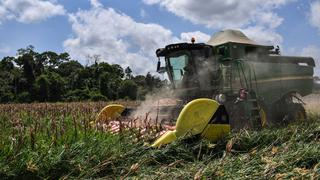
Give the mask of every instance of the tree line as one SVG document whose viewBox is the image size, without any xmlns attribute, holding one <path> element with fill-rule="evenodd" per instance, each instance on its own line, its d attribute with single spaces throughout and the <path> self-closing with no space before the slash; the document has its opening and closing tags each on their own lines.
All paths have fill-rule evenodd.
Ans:
<svg viewBox="0 0 320 180">
<path fill-rule="evenodd" d="M 17 56 L 13 57 L 4 57 L 0 62 L 0 103 L 16 102 L 18 103 L 41 102 L 74 101 L 84 101 L 88 100 L 95 101 L 102 101 L 124 99 L 129 99 L 134 100 L 139 99 L 143 99 L 148 92 L 152 92 L 165 84 L 165 81 L 161 81 L 160 78 L 154 76 L 149 73 L 145 75 L 138 75 L 134 76 L 130 67 L 123 69 L 119 64 L 109 64 L 105 62 L 99 62 L 99 56 L 91 57 L 92 63 L 84 66 L 77 61 L 71 59 L 68 53 L 59 53 L 48 51 L 40 53 L 35 51 L 32 45 L 17 51 Z"/>
</svg>

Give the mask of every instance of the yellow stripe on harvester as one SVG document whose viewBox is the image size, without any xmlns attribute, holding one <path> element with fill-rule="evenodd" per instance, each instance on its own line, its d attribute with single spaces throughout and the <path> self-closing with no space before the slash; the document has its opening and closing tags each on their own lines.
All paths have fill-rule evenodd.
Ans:
<svg viewBox="0 0 320 180">
<path fill-rule="evenodd" d="M 196 99 L 190 102 L 184 107 L 179 115 L 176 124 L 176 130 L 172 131 L 168 131 L 152 144 L 152 147 L 159 147 L 166 144 L 170 143 L 177 139 L 177 138 L 185 136 L 187 133 L 191 135 L 196 135 L 201 133 L 206 132 L 203 136 L 208 138 L 214 140 L 214 141 L 225 134 L 230 132 L 230 125 L 220 125 L 216 124 L 212 126 L 208 124 L 210 120 L 216 112 L 219 106 L 219 103 L 211 99 L 202 98 L 200 99 Z"/>
</svg>

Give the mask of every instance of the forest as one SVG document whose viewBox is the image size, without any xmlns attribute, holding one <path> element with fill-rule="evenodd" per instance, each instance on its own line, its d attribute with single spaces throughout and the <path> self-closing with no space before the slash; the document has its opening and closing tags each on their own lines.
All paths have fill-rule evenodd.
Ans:
<svg viewBox="0 0 320 180">
<path fill-rule="evenodd" d="M 166 84 L 166 81 L 162 81 L 160 78 L 148 73 L 145 75 L 135 75 L 129 67 L 123 68 L 117 64 L 110 64 L 103 62 L 98 55 L 92 57 L 88 57 L 87 64 L 83 65 L 78 61 L 71 58 L 68 53 L 58 53 L 51 51 L 37 52 L 31 44 L 30 46 L 17 50 L 16 56 L 8 56 L 3 58 L 0 62 L 0 103 L 7 103 L 12 102 L 19 103 L 42 102 L 100 101 L 104 101 L 121 99 L 130 100 L 143 100 L 146 94 Z"/>
</svg>

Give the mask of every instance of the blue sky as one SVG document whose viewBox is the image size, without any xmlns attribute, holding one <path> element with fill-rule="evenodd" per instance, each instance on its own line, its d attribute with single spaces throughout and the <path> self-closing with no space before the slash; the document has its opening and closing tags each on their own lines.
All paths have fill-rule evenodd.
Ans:
<svg viewBox="0 0 320 180">
<path fill-rule="evenodd" d="M 200 0 L 196 1 L 188 0 L 92 0 L 0 0 L 0 57 L 16 55 L 17 49 L 32 45 L 40 52 L 48 50 L 59 52 L 68 52 L 74 58 L 85 64 L 89 56 L 99 55 L 102 61 L 120 64 L 124 67 L 129 66 L 137 73 L 144 73 L 154 70 L 155 58 L 154 51 L 168 43 L 187 41 L 194 35 L 198 41 L 206 42 L 213 33 L 225 29 L 233 28 L 241 30 L 251 38 L 263 44 L 280 45 L 284 55 L 301 55 L 314 57 L 319 65 L 320 55 L 320 0 L 251 0 L 243 1 L 231 0 L 227 1 L 221 0 Z M 320 72 L 317 68 L 316 72 L 319 76 Z"/>
</svg>

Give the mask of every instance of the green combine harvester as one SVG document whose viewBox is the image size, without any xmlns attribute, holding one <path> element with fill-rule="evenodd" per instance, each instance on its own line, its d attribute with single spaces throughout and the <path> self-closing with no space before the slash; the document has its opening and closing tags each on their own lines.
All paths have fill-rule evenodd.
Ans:
<svg viewBox="0 0 320 180">
<path fill-rule="evenodd" d="M 171 83 L 172 97 L 177 98 L 182 102 L 180 106 L 170 107 L 173 111 L 169 112 L 167 106 L 165 111 L 173 116 L 176 120 L 176 127 L 174 131 L 168 131 L 153 144 L 154 148 L 171 142 L 177 138 L 188 134 L 195 135 L 200 135 L 213 141 L 217 140 L 232 130 L 238 130 L 244 128 L 250 128 L 259 129 L 268 125 L 286 124 L 297 119 L 301 120 L 306 119 L 306 114 L 301 97 L 311 94 L 313 89 L 313 71 L 315 63 L 312 57 L 304 57 L 282 56 L 278 47 L 261 45 L 246 37 L 241 31 L 233 30 L 227 30 L 215 33 L 207 43 L 195 43 L 194 39 L 189 43 L 170 44 L 157 50 L 156 54 L 159 59 L 157 69 L 158 73 L 166 73 Z M 112 105 L 104 109 L 109 109 L 109 118 L 114 117 L 127 110 L 118 107 L 113 111 Z M 162 61 L 165 65 L 161 66 Z"/>
</svg>

